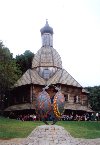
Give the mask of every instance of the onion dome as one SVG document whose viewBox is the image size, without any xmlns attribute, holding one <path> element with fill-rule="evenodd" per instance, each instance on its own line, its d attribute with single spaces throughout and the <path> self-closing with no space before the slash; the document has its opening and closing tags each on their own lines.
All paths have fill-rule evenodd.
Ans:
<svg viewBox="0 0 100 145">
<path fill-rule="evenodd" d="M 48 21 L 46 19 L 46 23 L 44 27 L 40 29 L 41 35 L 45 34 L 43 33 L 48 33 L 53 34 L 53 28 L 49 26 Z"/>
</svg>

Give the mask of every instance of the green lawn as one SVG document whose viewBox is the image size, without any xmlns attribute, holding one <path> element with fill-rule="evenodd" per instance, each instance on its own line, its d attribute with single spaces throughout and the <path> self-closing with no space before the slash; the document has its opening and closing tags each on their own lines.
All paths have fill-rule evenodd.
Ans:
<svg viewBox="0 0 100 145">
<path fill-rule="evenodd" d="M 0 138 L 6 138 L 4 139 L 11 138 L 24 138 L 28 136 L 32 131 L 34 129 L 38 126 L 43 124 L 43 122 L 36 121 L 36 122 L 29 121 L 25 121 L 24 123 L 24 121 L 14 120 L 15 119 L 0 118 Z"/>
<path fill-rule="evenodd" d="M 17 138 L 24 138 L 28 136 L 32 131 L 32 130 L 38 126 L 43 125 L 44 123 L 40 121 L 33 122 L 31 121 L 19 121 L 17 120 L 4 118 L 0 117 L 0 138 L 4 139 Z M 70 133 L 73 137 L 82 138 L 100 138 L 100 122 L 90 122 L 86 121 L 88 122 L 80 121 L 82 122 L 72 121 L 60 121 L 55 124 L 62 126 L 63 126 L 66 130 L 70 132 Z"/>
<path fill-rule="evenodd" d="M 69 132 L 70 132 L 71 135 L 76 138 L 88 138 L 86 139 L 100 138 L 100 122 L 86 121 L 63 121 L 63 122 L 61 121 L 60 123 L 60 121 L 56 124 L 62 126 Z"/>
</svg>

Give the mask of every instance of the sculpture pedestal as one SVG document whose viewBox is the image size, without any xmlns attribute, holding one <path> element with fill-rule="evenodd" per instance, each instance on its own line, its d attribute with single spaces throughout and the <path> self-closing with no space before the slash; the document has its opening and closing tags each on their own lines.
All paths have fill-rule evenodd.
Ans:
<svg viewBox="0 0 100 145">
<path fill-rule="evenodd" d="M 79 142 L 75 140 L 63 127 L 55 125 L 41 125 L 43 126 L 39 126 L 34 130 L 33 131 L 27 138 L 22 145 L 75 145 Z"/>
</svg>

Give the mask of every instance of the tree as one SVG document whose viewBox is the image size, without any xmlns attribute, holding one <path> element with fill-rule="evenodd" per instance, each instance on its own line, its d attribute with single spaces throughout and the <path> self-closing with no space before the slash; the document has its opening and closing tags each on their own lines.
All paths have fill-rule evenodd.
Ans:
<svg viewBox="0 0 100 145">
<path fill-rule="evenodd" d="M 25 54 L 17 55 L 16 57 L 16 61 L 20 68 L 22 72 L 23 73 L 25 73 L 30 67 L 31 69 L 32 64 L 32 60 L 34 56 L 34 52 L 33 54 L 30 50 L 27 50 L 23 53 Z"/>
<path fill-rule="evenodd" d="M 14 84 L 18 79 L 20 77 L 21 73 L 21 72 L 16 64 L 16 62 L 13 58 L 12 52 L 11 54 L 10 51 L 7 47 L 4 46 L 2 41 L 0 41 L 0 100 L 1 104 L 3 100 L 4 101 L 5 94 Z"/>
<path fill-rule="evenodd" d="M 91 106 L 94 111 L 100 111 L 100 86 L 96 86 L 92 87 L 86 87 L 86 88 L 90 93 L 89 98 L 89 102 Z"/>
</svg>

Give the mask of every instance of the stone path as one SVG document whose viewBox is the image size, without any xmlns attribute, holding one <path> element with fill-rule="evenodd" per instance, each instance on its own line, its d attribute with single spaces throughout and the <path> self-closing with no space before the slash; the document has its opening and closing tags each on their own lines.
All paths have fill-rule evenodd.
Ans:
<svg viewBox="0 0 100 145">
<path fill-rule="evenodd" d="M 33 130 L 31 134 L 25 139 L 23 139 L 18 141 L 12 142 L 14 141 L 9 142 L 8 140 L 8 142 L 4 142 L 0 141 L 0 145 L 100 145 L 100 138 L 98 139 L 82 139 L 74 138 L 66 131 L 65 131 L 63 127 L 55 125 L 43 125 L 38 127 L 34 130 Z"/>
</svg>

